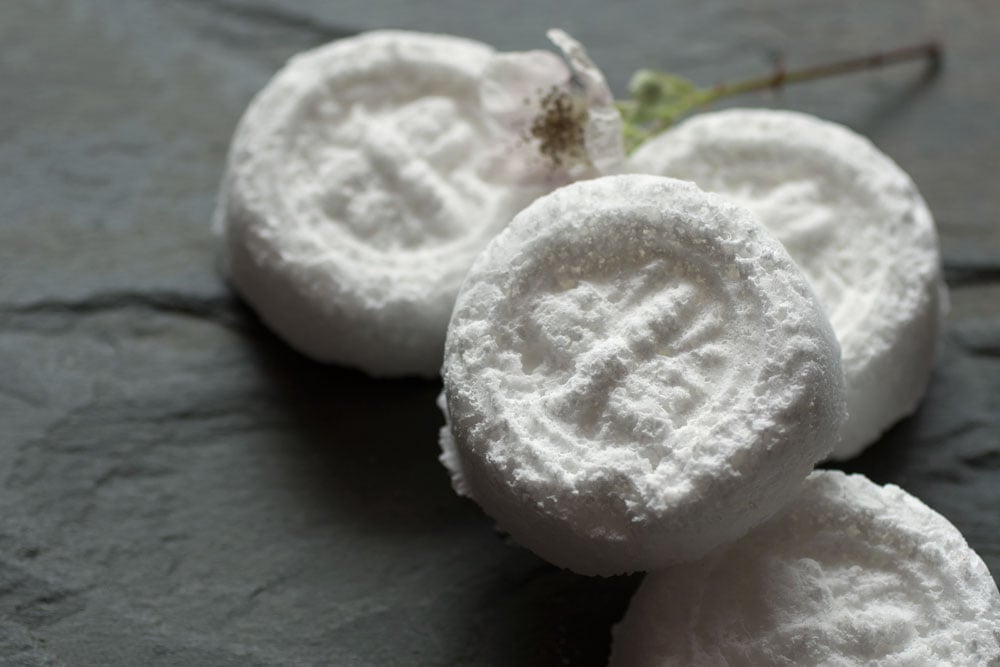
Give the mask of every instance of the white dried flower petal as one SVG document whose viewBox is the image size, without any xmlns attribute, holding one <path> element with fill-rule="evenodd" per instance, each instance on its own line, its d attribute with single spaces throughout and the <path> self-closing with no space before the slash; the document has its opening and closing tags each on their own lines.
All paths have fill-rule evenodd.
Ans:
<svg viewBox="0 0 1000 667">
<path fill-rule="evenodd" d="M 487 67 L 482 86 L 483 106 L 493 117 L 497 147 L 482 163 L 480 172 L 486 178 L 501 182 L 526 184 L 544 182 L 553 187 L 580 179 L 621 172 L 625 161 L 622 121 L 604 77 L 587 55 L 582 46 L 562 30 L 550 30 L 547 35 L 563 53 L 564 60 L 547 51 L 535 51 L 497 54 Z"/>
<path fill-rule="evenodd" d="M 538 92 L 565 83 L 570 75 L 564 60 L 549 51 L 536 50 L 524 52 L 496 53 L 490 59 L 484 71 L 480 90 L 483 108 L 490 117 L 504 127 L 512 127 L 525 123 L 526 112 L 532 112 L 527 108 Z"/>
<path fill-rule="evenodd" d="M 545 34 L 560 50 L 571 68 L 574 78 L 583 88 L 589 105 L 608 106 L 613 104 L 614 100 L 603 74 L 590 58 L 581 44 L 564 31 L 560 29 L 551 29 Z"/>
</svg>

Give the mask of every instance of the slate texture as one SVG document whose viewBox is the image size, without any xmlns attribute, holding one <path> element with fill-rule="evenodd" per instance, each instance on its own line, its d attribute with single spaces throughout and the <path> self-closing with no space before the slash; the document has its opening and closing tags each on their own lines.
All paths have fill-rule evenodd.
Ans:
<svg viewBox="0 0 1000 667">
<path fill-rule="evenodd" d="M 847 468 L 905 488 L 952 520 L 1000 577 L 1000 105 L 1000 5 L 983 0 L 928 0 L 800 5 L 792 0 L 610 3 L 459 2 L 163 0 L 40 0 L 0 4 L 0 646 L 2 665 L 603 665 L 611 624 L 620 617 L 639 578 L 587 579 L 558 570 L 500 539 L 476 506 L 455 497 L 437 460 L 436 382 L 381 381 L 303 360 L 264 329 L 221 280 L 209 219 L 230 134 L 250 97 L 293 52 L 366 28 L 398 27 L 466 34 L 507 49 L 543 46 L 543 29 L 561 25 L 583 41 L 621 95 L 630 72 L 643 65 L 669 68 L 704 83 L 766 71 L 779 53 L 793 66 L 937 36 L 946 43 L 948 61 L 938 77 L 926 81 L 913 65 L 741 99 L 733 103 L 801 109 L 847 124 L 870 137 L 914 176 L 938 218 L 953 306 L 929 394 L 921 410 Z"/>
</svg>

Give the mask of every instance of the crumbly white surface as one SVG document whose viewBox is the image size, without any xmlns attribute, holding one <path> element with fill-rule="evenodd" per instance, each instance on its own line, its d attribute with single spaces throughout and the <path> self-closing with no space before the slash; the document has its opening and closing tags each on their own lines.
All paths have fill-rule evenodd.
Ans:
<svg viewBox="0 0 1000 667">
<path fill-rule="evenodd" d="M 864 138 L 843 127 L 802 114 L 783 111 L 738 109 L 698 115 L 644 145 L 630 158 L 630 170 L 691 180 L 706 190 L 724 195 L 749 208 L 782 242 L 807 275 L 828 312 L 840 342 L 847 382 L 849 419 L 832 458 L 843 459 L 856 455 L 899 419 L 913 412 L 924 394 L 932 366 L 940 319 L 946 302 L 936 233 L 930 212 L 908 175 Z"/>
<path fill-rule="evenodd" d="M 480 104 L 479 89 L 482 72 L 494 51 L 484 44 L 448 36 L 383 30 L 345 39 L 295 56 L 252 101 L 234 135 L 216 217 L 224 235 L 228 270 L 234 286 L 268 324 L 297 349 L 315 358 L 360 368 L 374 375 L 437 375 L 440 365 L 445 331 L 458 286 L 476 254 L 540 190 L 486 182 L 477 171 L 478 162 L 492 148 L 489 121 Z"/>
<path fill-rule="evenodd" d="M 728 549 L 698 562 L 647 575 L 633 599 L 623 621 L 613 630 L 612 667 L 653 667 L 717 665 L 879 665 L 883 667 L 919 665 L 1000 666 L 1000 592 L 983 562 L 947 520 L 896 486 L 877 486 L 862 476 L 817 470 L 787 509 Z"/>
<path fill-rule="evenodd" d="M 685 182 L 650 176 L 612 176 L 563 187 L 528 206 L 478 257 L 462 287 L 448 331 L 443 371 L 448 421 L 442 440 L 442 462 L 451 470 L 456 491 L 474 498 L 515 539 L 555 564 L 586 574 L 609 574 L 658 568 L 672 562 L 693 559 L 739 536 L 774 513 L 793 495 L 816 461 L 828 454 L 844 417 L 843 380 L 836 339 L 808 283 L 784 249 L 747 210 Z"/>
</svg>

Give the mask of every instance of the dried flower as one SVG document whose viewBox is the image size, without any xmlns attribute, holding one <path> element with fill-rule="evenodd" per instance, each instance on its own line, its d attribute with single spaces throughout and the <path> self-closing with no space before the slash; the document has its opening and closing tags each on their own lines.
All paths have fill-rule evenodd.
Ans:
<svg viewBox="0 0 1000 667">
<path fill-rule="evenodd" d="M 554 187 L 577 180 L 621 171 L 625 158 L 621 117 L 604 77 L 580 44 L 562 30 L 549 30 L 547 36 L 562 51 L 563 59 L 548 51 L 532 51 L 497 54 L 487 67 L 480 90 L 481 101 L 493 127 L 497 144 L 480 165 L 481 175 L 490 180 L 526 185 L 546 184 Z"/>
</svg>

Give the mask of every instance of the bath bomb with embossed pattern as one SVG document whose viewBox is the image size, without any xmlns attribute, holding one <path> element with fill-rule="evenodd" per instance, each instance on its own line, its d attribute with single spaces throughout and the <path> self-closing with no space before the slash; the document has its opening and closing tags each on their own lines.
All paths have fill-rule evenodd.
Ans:
<svg viewBox="0 0 1000 667">
<path fill-rule="evenodd" d="M 650 176 L 612 176 L 567 186 L 534 202 L 485 248 L 463 283 L 448 330 L 443 375 L 448 425 L 442 433 L 443 463 L 450 469 L 456 490 L 476 500 L 516 540 L 557 565 L 587 574 L 610 574 L 651 569 L 699 557 L 768 518 L 794 496 L 816 462 L 828 455 L 844 417 L 843 377 L 836 338 L 810 286 L 787 252 L 747 210 L 683 181 Z"/>
<path fill-rule="evenodd" d="M 524 205 L 546 190 L 542 187 L 493 182 L 479 174 L 479 163 L 495 149 L 495 134 L 479 97 L 483 74 L 495 51 L 486 45 L 457 37 L 383 30 L 341 40 L 295 56 L 251 102 L 233 137 L 215 223 L 222 230 L 230 280 L 266 323 L 294 347 L 315 359 L 358 367 L 375 376 L 436 375 L 440 366 L 444 335 L 458 286 L 477 253 Z"/>
<path fill-rule="evenodd" d="M 841 345 L 846 378 L 849 417 L 832 458 L 843 459 L 856 455 L 902 417 L 914 412 L 927 386 L 946 297 L 941 274 L 938 240 L 931 215 L 910 177 L 866 139 L 841 126 L 796 112 L 737 109 L 699 115 L 643 145 L 630 159 L 630 170 L 694 181 L 705 190 L 722 194 L 749 208 L 775 234 L 807 275 L 826 309 Z"/>
<path fill-rule="evenodd" d="M 612 667 L 685 667 L 697 665 L 879 665 L 887 667 L 917 665 L 1000 666 L 1000 593 L 985 564 L 947 520 L 896 486 L 877 486 L 863 476 L 817 470 L 787 509 L 725 550 L 700 561 L 649 574 L 636 593 L 622 622 L 613 630 Z"/>
</svg>

